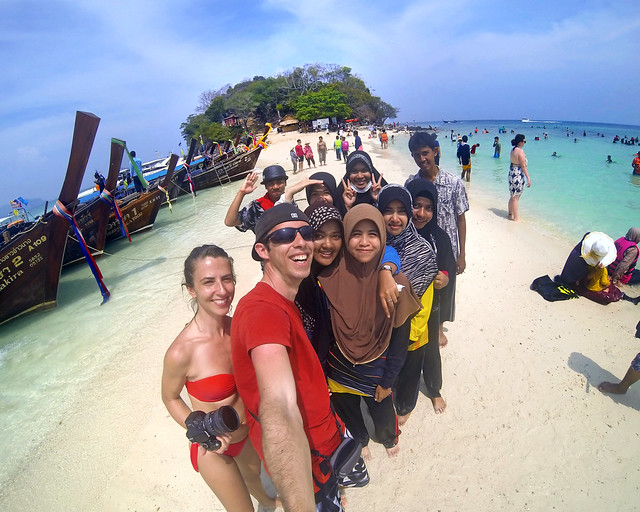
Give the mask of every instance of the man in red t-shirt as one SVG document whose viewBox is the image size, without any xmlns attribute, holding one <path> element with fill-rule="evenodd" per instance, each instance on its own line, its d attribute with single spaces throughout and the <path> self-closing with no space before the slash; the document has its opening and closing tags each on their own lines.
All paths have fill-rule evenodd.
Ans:
<svg viewBox="0 0 640 512">
<path fill-rule="evenodd" d="M 232 357 L 237 389 L 246 407 L 251 440 L 270 474 L 286 510 L 323 511 L 341 511 L 337 480 L 332 471 L 328 459 L 341 442 L 342 425 L 331 410 L 328 391 L 322 367 L 304 329 L 300 313 L 294 302 L 300 282 L 309 274 L 313 255 L 313 232 L 304 213 L 289 203 L 282 203 L 268 210 L 259 218 L 255 228 L 256 240 L 252 252 L 253 259 L 264 262 L 263 279 L 238 304 L 231 327 Z"/>
</svg>

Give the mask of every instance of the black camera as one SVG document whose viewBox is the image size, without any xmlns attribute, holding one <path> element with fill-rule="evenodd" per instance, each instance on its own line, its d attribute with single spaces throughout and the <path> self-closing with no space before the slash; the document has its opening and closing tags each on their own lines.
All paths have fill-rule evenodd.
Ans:
<svg viewBox="0 0 640 512">
<path fill-rule="evenodd" d="M 229 406 L 223 406 L 216 410 L 205 414 L 203 411 L 194 411 L 190 413 L 185 422 L 187 429 L 186 437 L 193 443 L 196 443 L 201 445 L 211 452 L 220 449 L 221 443 L 216 436 L 233 432 L 240 426 L 239 416 L 233 407 Z"/>
</svg>

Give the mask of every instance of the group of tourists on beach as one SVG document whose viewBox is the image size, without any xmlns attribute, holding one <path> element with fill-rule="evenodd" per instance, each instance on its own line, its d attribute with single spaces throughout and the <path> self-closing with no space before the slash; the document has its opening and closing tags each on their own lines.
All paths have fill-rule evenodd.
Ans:
<svg viewBox="0 0 640 512">
<path fill-rule="evenodd" d="M 445 412 L 440 349 L 448 343 L 443 324 L 454 320 L 456 278 L 466 267 L 466 211 L 470 208 L 462 179 L 438 168 L 439 146 L 435 135 L 416 131 L 409 140 L 409 151 L 419 169 L 402 184 L 388 184 L 377 170 L 369 154 L 358 148 L 346 156 L 346 171 L 339 184 L 329 172 L 318 172 L 288 187 L 286 170 L 277 164 L 264 168 L 261 182 L 267 193 L 242 207 L 243 198 L 257 190 L 259 175 L 249 173 L 230 205 L 224 220 L 226 226 L 256 233 L 250 255 L 262 265 L 262 280 L 239 301 L 232 320 L 229 313 L 235 292 L 236 276 L 232 258 L 220 247 L 211 244 L 194 248 L 184 263 L 184 285 L 193 301 L 195 315 L 165 353 L 161 397 L 174 420 L 187 429 L 192 463 L 227 510 L 253 511 L 252 496 L 259 502 L 259 509 L 343 511 L 341 488 L 365 486 L 370 482 L 366 464 L 371 458 L 370 441 L 382 444 L 390 458 L 400 451 L 400 430 L 416 407 L 422 380 L 436 415 Z M 523 148 L 525 137 L 519 134 L 512 141 L 510 184 L 512 199 L 522 193 L 525 178 L 530 185 Z M 308 206 L 302 212 L 293 197 L 304 190 Z M 509 205 L 510 217 L 517 221 L 517 200 Z M 602 391 L 619 392 L 613 383 L 602 383 Z M 191 408 L 180 395 L 186 387 Z"/>
<path fill-rule="evenodd" d="M 465 269 L 467 195 L 461 180 L 435 166 L 435 136 L 420 132 L 413 135 L 408 146 L 419 169 L 403 185 L 386 183 L 366 152 L 357 149 L 347 156 L 346 172 L 339 185 L 330 173 L 319 172 L 287 188 L 287 175 L 280 165 L 271 165 L 262 172 L 266 194 L 241 208 L 243 198 L 257 189 L 258 174 L 248 174 L 228 210 L 224 224 L 256 233 L 251 256 L 262 264 L 263 279 L 239 301 L 232 320 L 228 315 L 234 297 L 236 276 L 232 260 L 222 248 L 211 245 L 194 248 L 184 264 L 184 285 L 193 300 L 195 315 L 166 352 L 162 381 L 162 398 L 172 417 L 188 431 L 193 468 L 198 470 L 227 510 L 253 510 L 250 495 L 256 498 L 263 509 L 342 511 L 340 488 L 367 486 L 369 479 L 366 462 L 371 456 L 367 415 L 373 424 L 372 436 L 391 458 L 398 454 L 400 430 L 415 409 L 422 379 L 436 414 L 444 413 L 440 350 L 447 342 L 442 323 L 454 320 L 455 277 Z M 212 428 L 221 421 L 223 405 L 236 411 L 239 427 L 231 432 Z M 260 460 L 264 463 L 277 492 L 267 492 L 260 480 Z M 293 196 L 304 189 L 308 205 L 304 212 L 297 208 Z M 180 396 L 186 387 L 191 407 Z"/>
</svg>

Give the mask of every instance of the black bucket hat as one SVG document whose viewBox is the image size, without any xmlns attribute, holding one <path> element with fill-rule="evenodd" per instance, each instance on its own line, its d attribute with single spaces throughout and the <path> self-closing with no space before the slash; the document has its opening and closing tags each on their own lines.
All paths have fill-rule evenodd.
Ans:
<svg viewBox="0 0 640 512">
<path fill-rule="evenodd" d="M 279 179 L 283 179 L 286 181 L 288 178 L 285 171 L 283 167 L 279 165 L 272 165 L 267 167 L 263 171 L 263 180 L 260 184 L 264 184 L 271 181 Z"/>
</svg>

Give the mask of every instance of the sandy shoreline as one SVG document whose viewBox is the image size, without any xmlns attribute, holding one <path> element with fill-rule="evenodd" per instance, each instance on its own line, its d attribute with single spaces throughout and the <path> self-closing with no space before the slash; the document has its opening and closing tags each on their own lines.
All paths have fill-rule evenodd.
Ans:
<svg viewBox="0 0 640 512">
<path fill-rule="evenodd" d="M 634 335 L 639 309 L 627 302 L 601 306 L 584 299 L 549 304 L 528 287 L 535 277 L 559 272 L 572 245 L 537 231 L 533 225 L 509 223 L 498 214 L 507 207 L 473 196 L 468 214 L 467 270 L 458 280 L 456 321 L 448 325 L 449 346 L 442 351 L 446 413 L 437 417 L 423 394 L 400 438 L 401 452 L 397 459 L 388 460 L 381 445 L 372 445 L 371 483 L 367 488 L 347 491 L 351 511 L 494 510 L 635 510 L 640 479 L 635 458 L 640 390 L 632 388 L 626 396 L 611 398 L 594 388 L 602 380 L 622 377 L 640 346 Z M 223 511 L 221 505 L 190 466 L 185 435 L 169 416 L 160 399 L 159 386 L 162 358 L 167 346 L 189 318 L 186 308 L 167 316 L 185 301 L 172 275 L 164 295 L 154 298 L 144 325 L 132 326 L 129 346 L 110 361 L 102 374 L 79 389 L 69 415 L 41 445 L 0 498 L 0 510 L 177 511 Z M 315 147 L 317 134 L 270 135 L 270 147 L 260 156 L 259 167 L 279 162 L 290 173 L 292 167 L 288 153 L 298 137 Z M 414 168 L 385 157 L 377 141 L 362 139 L 388 182 L 402 183 Z M 231 251 L 239 276 L 236 301 L 259 280 L 259 269 L 245 247 Z M 315 169 L 329 171 L 339 180 L 345 168 L 329 149 L 326 166 Z M 290 177 L 289 184 L 312 174 L 307 171 Z M 323 134 L 330 147 L 336 136 Z M 246 234 L 248 246 L 253 235 Z"/>
</svg>

